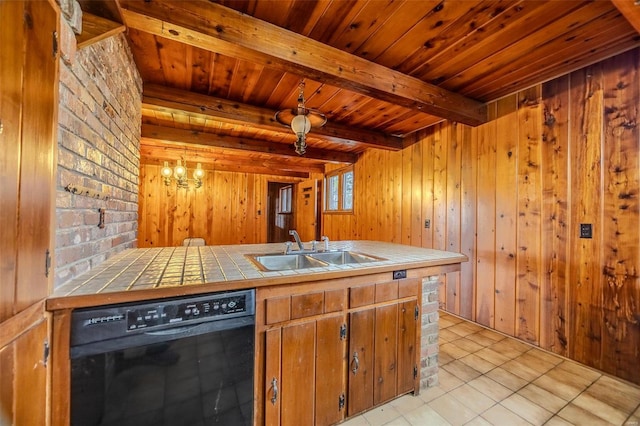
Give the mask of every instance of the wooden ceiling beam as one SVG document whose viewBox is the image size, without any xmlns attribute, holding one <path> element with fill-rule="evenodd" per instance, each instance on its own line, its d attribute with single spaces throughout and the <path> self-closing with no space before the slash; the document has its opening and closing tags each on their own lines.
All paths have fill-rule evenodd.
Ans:
<svg viewBox="0 0 640 426">
<path fill-rule="evenodd" d="M 128 27 L 221 54 L 310 78 L 362 94 L 451 120 L 474 126 L 487 122 L 487 110 L 485 104 L 427 83 L 415 78 L 324 44 L 312 39 L 214 3 L 205 1 L 193 1 L 174 3 L 158 0 L 151 2 L 141 2 L 121 0 L 123 18 Z"/>
<path fill-rule="evenodd" d="M 640 2 L 636 0 L 611 0 L 614 5 L 618 10 L 627 20 L 635 29 L 640 34 Z"/>
<path fill-rule="evenodd" d="M 142 124 L 141 137 L 150 140 L 175 142 L 185 144 L 198 145 L 244 151 L 258 152 L 278 156 L 319 160 L 323 162 L 354 164 L 358 158 L 356 154 L 307 147 L 307 151 L 302 158 L 294 151 L 293 144 L 283 144 L 233 136 L 168 127 L 146 124 Z"/>
<path fill-rule="evenodd" d="M 201 163 L 204 171 L 216 171 L 242 173 L 259 174 L 277 176 L 296 177 L 294 178 L 308 179 L 311 174 L 307 171 L 295 171 L 276 169 L 267 166 L 252 164 L 245 161 L 229 160 L 217 160 L 214 162 L 208 162 L 204 159 Z M 144 155 L 141 151 L 141 164 L 150 165 L 162 166 L 164 161 L 175 160 L 175 157 L 158 158 L 156 152 L 145 153 Z"/>
<path fill-rule="evenodd" d="M 143 98 L 143 107 L 166 113 L 179 113 L 200 118 L 207 118 L 230 123 L 239 124 L 249 123 L 257 127 L 274 131 L 291 133 L 290 129 L 277 122 L 274 117 L 276 111 L 269 109 L 231 101 L 226 99 L 199 94 L 189 91 L 151 84 L 144 87 Z M 400 150 L 403 146 L 403 138 L 384 134 L 379 132 L 345 126 L 329 122 L 320 128 L 313 128 L 312 132 L 314 136 L 334 142 L 351 144 L 355 142 L 370 147 L 391 150 Z"/>
</svg>

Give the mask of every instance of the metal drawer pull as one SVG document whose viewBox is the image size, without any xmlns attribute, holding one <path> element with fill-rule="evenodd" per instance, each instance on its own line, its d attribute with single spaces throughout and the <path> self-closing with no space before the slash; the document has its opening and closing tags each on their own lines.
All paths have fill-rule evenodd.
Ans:
<svg viewBox="0 0 640 426">
<path fill-rule="evenodd" d="M 277 401 L 278 395 L 277 379 L 274 377 L 272 380 L 273 395 L 271 399 L 272 404 L 275 405 Z"/>
<path fill-rule="evenodd" d="M 354 375 L 355 375 L 359 369 L 359 360 L 357 350 L 353 355 L 352 366 L 353 364 L 352 371 Z"/>
</svg>

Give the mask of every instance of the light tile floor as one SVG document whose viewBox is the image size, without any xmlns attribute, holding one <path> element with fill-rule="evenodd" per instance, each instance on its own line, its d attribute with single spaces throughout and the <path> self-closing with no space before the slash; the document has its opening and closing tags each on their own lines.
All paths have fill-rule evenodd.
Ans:
<svg viewBox="0 0 640 426">
<path fill-rule="evenodd" d="M 439 385 L 421 392 L 419 396 L 406 395 L 346 422 L 344 426 L 367 426 L 390 425 L 398 426 L 453 425 L 586 425 L 613 425 L 640 426 L 640 387 L 611 377 L 577 363 L 565 359 L 441 311 L 440 322 Z"/>
</svg>

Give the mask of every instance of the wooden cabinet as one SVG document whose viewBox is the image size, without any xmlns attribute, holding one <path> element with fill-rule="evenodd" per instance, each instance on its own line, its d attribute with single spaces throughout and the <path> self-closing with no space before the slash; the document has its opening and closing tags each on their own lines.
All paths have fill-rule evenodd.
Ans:
<svg viewBox="0 0 640 426">
<path fill-rule="evenodd" d="M 344 366 L 345 340 L 340 338 L 340 334 L 345 319 L 342 314 L 279 327 L 266 331 L 266 375 L 267 395 L 265 424 L 298 425 L 328 425 L 336 423 L 344 419 Z"/>
<path fill-rule="evenodd" d="M 350 312 L 349 317 L 350 329 L 349 342 L 348 414 L 352 416 L 381 404 L 397 396 L 414 390 L 418 364 L 416 348 L 419 344 L 417 336 L 419 313 L 418 294 L 418 282 L 411 280 L 402 280 L 351 289 L 350 308 L 366 308 Z"/>
<path fill-rule="evenodd" d="M 51 278 L 51 249 L 53 238 L 53 206 L 57 112 L 58 56 L 57 52 L 58 10 L 52 1 L 0 1 L 0 127 L 0 198 L 2 205 L 0 212 L 0 379 L 0 424 L 31 425 L 44 425 L 48 423 L 46 344 L 49 332 L 49 322 L 44 310 L 44 299 L 49 293 Z"/>
<path fill-rule="evenodd" d="M 418 363 L 419 332 L 420 280 L 413 279 L 349 285 L 346 281 L 337 280 L 298 286 L 258 289 L 257 298 L 257 329 L 259 345 L 257 379 L 265 392 L 258 392 L 257 399 L 257 424 L 276 425 L 331 425 L 416 389 L 416 375 Z"/>
<path fill-rule="evenodd" d="M 0 395 L 0 425 L 47 425 L 47 374 L 46 343 L 48 338 L 49 322 L 44 315 L 44 303 L 37 303 L 18 314 L 0 324 Z"/>
</svg>

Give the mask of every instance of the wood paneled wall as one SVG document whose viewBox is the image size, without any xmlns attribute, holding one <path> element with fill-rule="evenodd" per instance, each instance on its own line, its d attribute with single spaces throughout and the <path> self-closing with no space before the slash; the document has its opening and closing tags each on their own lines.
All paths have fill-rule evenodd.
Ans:
<svg viewBox="0 0 640 426">
<path fill-rule="evenodd" d="M 221 244 L 240 244 L 263 243 L 267 242 L 267 185 L 269 181 L 282 182 L 296 182 L 301 179 L 247 173 L 207 171 L 201 188 L 194 188 L 192 183 L 188 189 L 165 186 L 160 175 L 161 166 L 145 164 L 141 166 L 139 208 L 138 247 L 181 246 L 185 237 L 203 237 L 208 245 Z"/>
<path fill-rule="evenodd" d="M 369 150 L 355 165 L 355 211 L 353 215 L 324 214 L 323 233 L 333 239 L 371 239 L 458 251 L 470 256 L 460 272 L 443 278 L 440 296 L 443 309 L 636 383 L 640 383 L 640 228 L 638 199 L 640 187 L 640 111 L 640 48 L 491 103 L 491 121 L 474 129 L 454 123 L 442 123 L 422 133 L 417 143 L 399 152 Z M 580 238 L 580 224 L 592 225 L 593 238 Z"/>
</svg>

